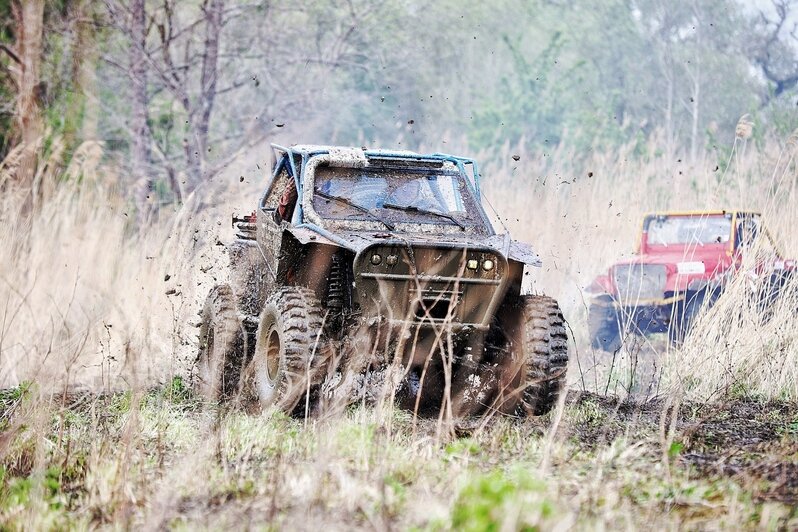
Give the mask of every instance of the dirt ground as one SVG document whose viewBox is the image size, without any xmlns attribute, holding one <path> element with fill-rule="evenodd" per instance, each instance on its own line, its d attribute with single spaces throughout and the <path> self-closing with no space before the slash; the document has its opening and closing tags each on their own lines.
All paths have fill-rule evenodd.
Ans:
<svg viewBox="0 0 798 532">
<path fill-rule="evenodd" d="M 572 393 L 568 402 L 574 405 L 594 404 L 607 420 L 603 423 L 579 421 L 569 423 L 566 430 L 584 447 L 592 449 L 610 443 L 623 435 L 634 437 L 655 436 L 664 432 L 666 427 L 673 427 L 673 445 L 670 453 L 678 456 L 678 464 L 698 475 L 716 475 L 731 478 L 750 489 L 751 496 L 759 500 L 774 500 L 793 505 L 798 503 L 798 405 L 789 402 L 765 401 L 742 397 L 715 404 L 683 403 L 676 406 L 661 398 L 641 404 L 588 393 Z"/>
</svg>

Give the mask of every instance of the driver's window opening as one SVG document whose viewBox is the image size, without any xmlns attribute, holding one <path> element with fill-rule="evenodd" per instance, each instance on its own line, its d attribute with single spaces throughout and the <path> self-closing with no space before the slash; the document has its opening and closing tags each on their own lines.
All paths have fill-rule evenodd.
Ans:
<svg viewBox="0 0 798 532">
<path fill-rule="evenodd" d="M 736 232 L 737 247 L 750 247 L 755 241 L 759 231 L 758 225 L 758 221 L 750 217 L 748 218 L 743 218 L 738 222 Z"/>
<path fill-rule="evenodd" d="M 298 193 L 294 179 L 289 176 L 283 188 L 276 211 L 277 216 L 279 217 L 277 221 L 279 222 L 283 220 L 290 221 L 292 217 L 298 198 Z"/>
</svg>

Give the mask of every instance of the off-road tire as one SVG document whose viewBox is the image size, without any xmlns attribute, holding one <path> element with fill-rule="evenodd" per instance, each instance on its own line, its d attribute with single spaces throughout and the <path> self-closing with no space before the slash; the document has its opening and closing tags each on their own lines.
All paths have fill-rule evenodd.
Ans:
<svg viewBox="0 0 798 532">
<path fill-rule="evenodd" d="M 300 287 L 286 287 L 279 290 L 267 300 L 261 313 L 253 358 L 242 382 L 242 398 L 250 410 L 274 406 L 287 413 L 299 415 L 306 412 L 306 406 L 312 407 L 311 402 L 326 374 L 330 358 L 330 351 L 323 330 L 325 316 L 321 305 L 311 290 Z"/>
<path fill-rule="evenodd" d="M 556 300 L 546 296 L 528 295 L 509 298 L 500 308 L 488 340 L 487 360 L 493 367 L 497 385 L 492 409 L 504 414 L 523 417 L 544 415 L 556 405 L 560 393 L 564 386 L 568 361 L 568 341 L 564 318 Z"/>
<path fill-rule="evenodd" d="M 768 323 L 773 316 L 774 308 L 778 301 L 785 291 L 790 291 L 790 285 L 793 281 L 794 271 L 779 271 L 771 274 L 764 288 L 760 291 L 756 302 L 758 311 L 763 316 L 763 323 Z"/>
<path fill-rule="evenodd" d="M 623 337 L 620 327 L 619 320 L 615 311 L 612 307 L 606 307 L 601 305 L 591 304 L 588 313 L 588 330 L 592 347 L 610 353 L 616 352 L 621 348 L 623 341 Z"/>
<path fill-rule="evenodd" d="M 694 292 L 688 292 L 684 301 L 679 304 L 672 328 L 669 331 L 669 340 L 672 345 L 682 345 L 691 329 L 692 329 L 698 316 L 712 306 L 717 300 L 720 294 L 719 290 L 703 290 Z"/>
<path fill-rule="evenodd" d="M 223 284 L 213 288 L 207 297 L 200 315 L 199 348 L 195 366 L 193 385 L 195 393 L 209 401 L 221 401 L 229 398 L 235 394 L 238 388 L 239 378 L 245 350 L 246 334 L 238 315 L 234 293 L 229 285 Z"/>
<path fill-rule="evenodd" d="M 524 366 L 526 385 L 523 390 L 522 399 L 516 408 L 516 414 L 522 417 L 532 415 L 537 416 L 544 415 L 554 408 L 565 383 L 568 361 L 568 340 L 564 317 L 556 300 L 546 296 L 522 296 L 523 325 L 521 345 L 525 362 Z"/>
</svg>

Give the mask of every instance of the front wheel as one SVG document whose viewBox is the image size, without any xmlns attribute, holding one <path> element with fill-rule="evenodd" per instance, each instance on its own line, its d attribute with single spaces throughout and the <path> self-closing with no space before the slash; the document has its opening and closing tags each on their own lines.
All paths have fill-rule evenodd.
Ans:
<svg viewBox="0 0 798 532">
<path fill-rule="evenodd" d="M 496 358 L 499 390 L 496 403 L 499 410 L 521 417 L 544 415 L 552 410 L 565 386 L 568 361 L 568 341 L 564 318 L 556 300 L 545 296 L 521 296 L 509 304 L 504 305 L 497 325 L 505 339 L 504 345 L 497 353 Z"/>
<path fill-rule="evenodd" d="M 676 315 L 669 333 L 669 339 L 672 344 L 677 346 L 683 344 L 687 336 L 701 312 L 713 305 L 719 294 L 716 292 L 702 290 L 694 292 L 686 292 L 684 301 L 676 308 Z"/>
<path fill-rule="evenodd" d="M 588 313 L 588 330 L 592 347 L 610 353 L 618 351 L 622 345 L 622 337 L 619 319 L 615 307 L 596 304 L 591 304 Z"/>
<path fill-rule="evenodd" d="M 242 393 L 247 406 L 257 408 L 274 406 L 288 413 L 306 412 L 313 393 L 317 391 L 325 375 L 330 358 L 325 336 L 323 332 L 324 316 L 321 305 L 311 290 L 299 287 L 288 287 L 280 290 L 267 301 L 262 311 L 256 337 L 255 353 L 242 383 Z"/>
</svg>

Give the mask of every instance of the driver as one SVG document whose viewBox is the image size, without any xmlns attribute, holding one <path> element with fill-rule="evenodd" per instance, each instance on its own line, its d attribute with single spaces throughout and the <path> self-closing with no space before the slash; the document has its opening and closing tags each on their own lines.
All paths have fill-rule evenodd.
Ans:
<svg viewBox="0 0 798 532">
<path fill-rule="evenodd" d="M 286 186 L 280 198 L 278 207 L 277 208 L 277 212 L 281 220 L 285 220 L 289 221 L 292 217 L 298 197 L 296 186 L 293 178 L 289 178 Z"/>
</svg>

